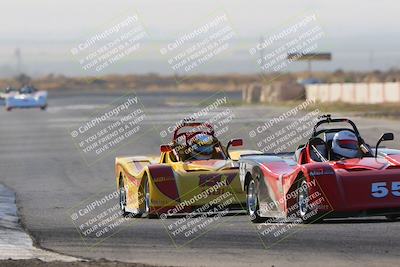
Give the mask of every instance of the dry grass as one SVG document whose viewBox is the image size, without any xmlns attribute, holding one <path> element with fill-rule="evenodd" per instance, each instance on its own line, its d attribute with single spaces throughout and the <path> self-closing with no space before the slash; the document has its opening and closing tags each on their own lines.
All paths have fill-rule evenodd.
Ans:
<svg viewBox="0 0 400 267">
<path fill-rule="evenodd" d="M 318 109 L 322 114 L 327 113 L 343 113 L 368 117 L 400 119 L 400 103 L 394 103 L 372 104 L 355 104 L 338 102 L 330 103 L 320 103 L 316 103 L 308 106 L 306 110 L 310 111 Z M 288 102 L 277 103 L 273 105 L 292 107 L 294 107 L 303 102 L 301 101 L 286 101 Z"/>
</svg>

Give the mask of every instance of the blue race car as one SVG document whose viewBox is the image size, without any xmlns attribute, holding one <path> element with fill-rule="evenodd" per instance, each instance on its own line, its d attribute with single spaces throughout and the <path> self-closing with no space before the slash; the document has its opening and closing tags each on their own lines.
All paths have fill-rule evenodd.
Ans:
<svg viewBox="0 0 400 267">
<path fill-rule="evenodd" d="M 47 91 L 38 91 L 35 87 L 31 86 L 24 86 L 16 93 L 10 94 L 6 96 L 5 101 L 5 106 L 7 111 L 11 111 L 14 108 L 39 108 L 43 110 L 47 109 Z"/>
</svg>

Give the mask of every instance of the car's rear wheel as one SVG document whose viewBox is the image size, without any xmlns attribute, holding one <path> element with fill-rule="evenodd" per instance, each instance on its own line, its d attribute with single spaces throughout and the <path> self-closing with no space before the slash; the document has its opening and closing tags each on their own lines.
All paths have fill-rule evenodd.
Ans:
<svg viewBox="0 0 400 267">
<path fill-rule="evenodd" d="M 252 178 L 251 180 L 247 186 L 246 203 L 247 201 L 247 212 L 250 217 L 250 219 L 253 223 L 257 223 L 262 221 L 262 219 L 259 214 L 260 214 L 259 206 L 258 193 L 258 192 L 255 181 Z"/>
<path fill-rule="evenodd" d="M 47 109 L 47 105 L 43 106 L 41 106 L 40 109 L 44 111 L 45 110 Z"/>
<path fill-rule="evenodd" d="M 13 109 L 10 107 L 6 107 L 7 112 L 8 111 L 11 111 Z"/>
</svg>

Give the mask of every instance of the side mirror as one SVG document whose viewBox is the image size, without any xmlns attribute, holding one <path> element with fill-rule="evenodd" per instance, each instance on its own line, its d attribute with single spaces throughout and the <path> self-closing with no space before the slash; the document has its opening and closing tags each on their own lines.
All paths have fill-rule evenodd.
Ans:
<svg viewBox="0 0 400 267">
<path fill-rule="evenodd" d="M 164 152 L 168 152 L 172 151 L 172 146 L 170 145 L 164 145 L 166 144 L 160 146 L 160 151 L 166 153 Z"/>
<path fill-rule="evenodd" d="M 229 141 L 228 145 L 235 147 L 242 146 L 243 146 L 243 139 L 233 139 Z"/>
<path fill-rule="evenodd" d="M 377 143 L 376 145 L 375 156 L 376 158 L 378 154 L 378 149 L 381 142 L 384 141 L 389 141 L 394 140 L 394 134 L 392 133 L 384 133 L 380 138 Z"/>
<path fill-rule="evenodd" d="M 231 146 L 236 147 L 243 146 L 243 139 L 233 139 L 229 141 L 227 145 L 227 149 L 226 147 L 227 151 L 228 151 Z"/>
<path fill-rule="evenodd" d="M 380 140 L 383 141 L 389 141 L 394 140 L 394 134 L 392 133 L 385 133 L 381 136 Z"/>
</svg>

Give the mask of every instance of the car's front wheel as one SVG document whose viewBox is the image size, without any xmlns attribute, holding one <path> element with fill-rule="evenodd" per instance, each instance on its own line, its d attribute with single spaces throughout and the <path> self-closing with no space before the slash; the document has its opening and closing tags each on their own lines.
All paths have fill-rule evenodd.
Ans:
<svg viewBox="0 0 400 267">
<path fill-rule="evenodd" d="M 126 211 L 127 202 L 127 198 L 126 196 L 127 194 L 124 185 L 123 181 L 121 181 L 119 187 L 119 202 L 121 211 L 123 216 L 125 217 L 129 215 L 129 212 Z"/>
<path fill-rule="evenodd" d="M 145 209 L 145 213 L 147 217 L 147 218 L 151 219 L 155 218 L 159 218 L 158 214 L 152 213 L 151 210 L 151 192 L 150 188 L 149 179 L 147 178 L 144 184 L 144 193 Z"/>
<path fill-rule="evenodd" d="M 308 187 L 309 187 L 304 177 L 298 181 L 297 186 L 297 217 L 301 219 L 303 223 L 307 223 L 320 222 L 323 220 L 320 218 L 318 218 L 318 214 L 314 212 L 317 210 L 313 210 L 312 205 L 310 205 L 310 199 Z"/>
<path fill-rule="evenodd" d="M 261 221 L 259 206 L 258 193 L 258 192 L 255 181 L 252 179 L 249 183 L 247 187 L 246 201 L 247 203 L 247 212 L 250 217 L 250 220 L 254 223 L 262 222 Z"/>
<path fill-rule="evenodd" d="M 301 190 L 302 186 L 306 185 L 306 181 L 305 180 L 301 180 L 300 182 L 299 180 L 298 191 L 297 203 L 298 207 L 298 215 L 300 219 L 302 219 L 303 222 L 307 222 L 307 220 L 306 216 L 309 210 L 308 194 L 308 190 L 305 189 Z"/>
</svg>

